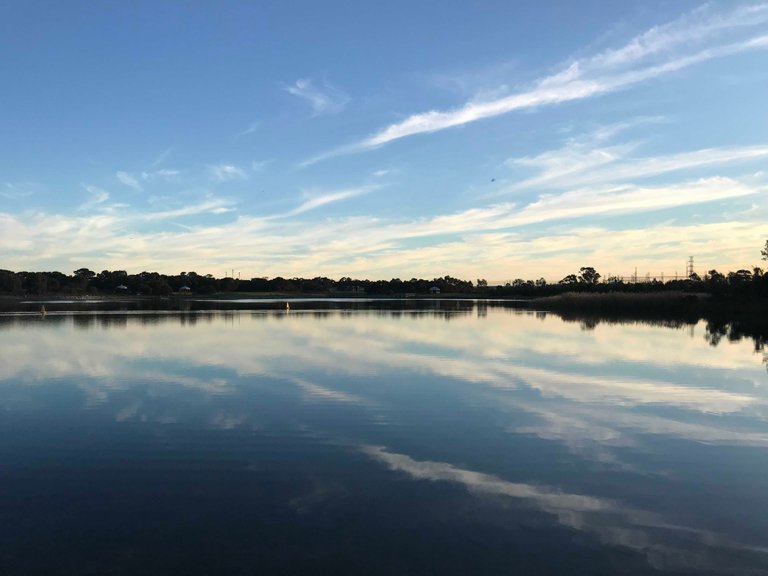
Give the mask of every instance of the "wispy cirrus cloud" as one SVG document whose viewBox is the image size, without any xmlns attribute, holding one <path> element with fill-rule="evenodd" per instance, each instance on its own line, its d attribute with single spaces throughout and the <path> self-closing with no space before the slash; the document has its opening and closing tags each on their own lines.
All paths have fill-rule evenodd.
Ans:
<svg viewBox="0 0 768 576">
<path fill-rule="evenodd" d="M 510 220 L 520 225 L 569 218 L 614 214 L 634 214 L 668 208 L 699 204 L 719 200 L 732 199 L 757 194 L 762 188 L 749 186 L 733 179 L 722 177 L 712 177 L 674 185 L 646 186 L 627 185 L 597 189 L 591 187 L 570 191 L 557 195 L 544 195 L 515 215 L 510 216 Z"/>
<path fill-rule="evenodd" d="M 465 234 L 481 231 L 488 232 L 538 224 L 598 216 L 614 216 L 647 212 L 756 195 L 764 191 L 764 187 L 749 185 L 734 179 L 722 177 L 713 177 L 672 184 L 653 186 L 622 185 L 570 190 L 557 194 L 546 194 L 523 206 L 507 202 L 472 208 L 451 214 L 438 215 L 431 218 L 392 224 L 378 233 L 385 232 L 391 239 L 420 238 L 452 234 Z M 375 237 L 376 231 L 370 230 L 371 238 Z"/>
<path fill-rule="evenodd" d="M 620 48 L 607 50 L 590 59 L 592 64 L 598 66 L 621 66 L 687 44 L 698 43 L 712 37 L 742 28 L 750 28 L 765 23 L 768 19 L 768 5 L 761 3 L 755 5 L 739 7 L 730 12 L 714 14 L 711 5 L 705 5 L 696 9 L 673 22 L 653 27 L 647 31 L 637 36 Z"/>
<path fill-rule="evenodd" d="M 83 254 L 91 254 L 92 267 L 106 267 L 117 261 L 163 272 L 183 268 L 215 271 L 222 254 L 245 270 L 268 276 L 347 275 L 386 278 L 408 276 L 433 277 L 448 273 L 460 277 L 487 277 L 489 269 L 498 271 L 489 281 L 543 276 L 556 282 L 551 274 L 563 271 L 563 256 L 597 267 L 604 274 L 629 274 L 635 265 L 642 271 L 671 273 L 682 268 L 681 254 L 695 253 L 705 269 L 750 265 L 759 261 L 759 249 L 768 233 L 765 223 L 767 205 L 749 216 L 735 219 L 717 218 L 710 222 L 671 221 L 618 229 L 594 224 L 591 220 L 576 220 L 565 229 L 557 220 L 543 220 L 540 214 L 527 215 L 527 221 L 539 220 L 544 227 L 520 228 L 513 206 L 503 205 L 432 218 L 395 221 L 366 216 L 332 218 L 314 221 L 285 217 L 278 219 L 245 215 L 229 216 L 235 204 L 209 199 L 187 206 L 171 207 L 144 214 L 121 210 L 67 216 L 33 212 L 21 215 L 0 214 L 0 241 L 9 251 L 5 266 L 11 269 L 44 268 Z M 219 222 L 157 231 L 143 230 L 141 222 L 173 221 L 203 213 L 220 214 Z M 666 194 L 674 195 L 678 191 L 669 187 Z M 584 207 L 567 213 L 588 212 Z M 71 240 L 60 242 L 62 235 Z"/>
<path fill-rule="evenodd" d="M 311 211 L 323 206 L 359 196 L 369 193 L 374 190 L 380 188 L 380 186 L 362 186 L 360 187 L 352 188 L 330 192 L 317 193 L 313 191 L 305 192 L 304 195 L 308 198 L 300 205 L 287 215 L 297 215 Z"/>
<path fill-rule="evenodd" d="M 33 195 L 38 187 L 34 184 L 28 183 L 16 183 L 6 182 L 0 189 L 0 197 L 11 200 L 15 200 L 29 197 Z"/>
<path fill-rule="evenodd" d="M 260 128 L 261 122 L 259 121 L 255 121 L 250 124 L 243 130 L 237 133 L 237 136 L 245 136 L 254 133 Z"/>
<path fill-rule="evenodd" d="M 400 121 L 390 125 L 357 142 L 337 148 L 304 161 L 303 167 L 331 157 L 372 149 L 400 139 L 420 134 L 431 133 L 522 110 L 592 98 L 625 89 L 633 85 L 666 75 L 706 61 L 743 52 L 768 48 L 768 35 L 762 34 L 744 38 L 744 32 L 757 27 L 763 28 L 768 21 L 768 4 L 762 3 L 756 5 L 736 8 L 728 12 L 715 12 L 709 8 L 699 9 L 670 23 L 652 28 L 634 38 L 623 46 L 569 62 L 561 71 L 545 77 L 534 83 L 532 87 L 496 98 L 479 101 L 474 99 L 454 109 L 430 111 L 411 115 Z"/>
<path fill-rule="evenodd" d="M 144 185 L 157 181 L 161 181 L 169 183 L 178 181 L 181 174 L 180 170 L 165 168 L 144 170 L 138 173 L 123 171 L 116 172 L 115 176 L 118 181 L 125 186 L 131 188 L 137 192 L 144 192 Z"/>
<path fill-rule="evenodd" d="M 208 166 L 207 170 L 210 179 L 220 183 L 239 180 L 247 180 L 249 176 L 246 170 L 237 166 L 229 164 L 218 164 Z"/>
<path fill-rule="evenodd" d="M 146 171 L 141 172 L 141 176 L 142 180 L 149 182 L 156 180 L 162 180 L 168 182 L 173 182 L 178 180 L 181 175 L 181 171 L 170 169 L 158 169 L 160 170 Z"/>
<path fill-rule="evenodd" d="M 91 185 L 86 185 L 85 189 L 89 196 L 87 200 L 79 206 L 79 210 L 89 210 L 106 202 L 110 198 L 110 194 L 105 190 L 99 187 Z"/>
<path fill-rule="evenodd" d="M 120 182 L 126 186 L 131 188 L 139 192 L 144 191 L 139 181 L 132 174 L 122 171 L 118 171 L 115 175 L 119 182 Z"/>
<path fill-rule="evenodd" d="M 272 160 L 256 160 L 251 162 L 250 169 L 252 173 L 256 174 L 264 171 L 268 168 L 271 163 L 272 165 Z"/>
<path fill-rule="evenodd" d="M 503 270 L 501 278 L 548 276 L 562 269 L 563 254 L 579 254 L 583 261 L 600 269 L 603 274 L 626 272 L 626 258 L 651 270 L 673 272 L 680 253 L 697 253 L 713 268 L 731 262 L 753 263 L 750 247 L 764 243 L 764 217 L 768 212 L 763 179 L 749 175 L 740 178 L 715 175 L 647 185 L 618 180 L 563 187 L 531 198 L 526 193 L 514 202 L 496 202 L 423 217 L 382 218 L 367 214 L 360 203 L 345 216 L 341 209 L 322 219 L 305 219 L 301 215 L 375 191 L 382 186 L 364 185 L 340 189 L 306 189 L 293 209 L 259 216 L 236 213 L 233 200 L 208 196 L 182 205 L 172 194 L 158 198 L 145 213 L 136 208 L 110 206 L 108 191 L 89 186 L 90 198 L 80 209 L 96 209 L 78 218 L 57 217 L 54 229 L 41 225 L 30 228 L 28 221 L 50 222 L 51 215 L 6 216 L 8 229 L 16 230 L 14 245 L 19 246 L 18 261 L 28 268 L 38 253 L 20 247 L 45 245 L 52 229 L 66 235 L 69 229 L 89 228 L 90 248 L 68 243 L 50 244 L 45 253 L 66 256 L 79 248 L 90 254 L 98 250 L 131 262 L 151 246 L 163 245 L 163 252 L 152 251 L 155 270 L 174 269 L 183 261 L 186 268 L 214 265 L 214 254 L 226 253 L 234 261 L 241 259 L 263 275 L 349 275 L 356 272 L 369 277 L 422 276 L 451 274 L 462 277 L 485 277 L 489 270 Z M 694 165 L 705 160 L 726 166 L 767 153 L 759 148 L 743 148 L 686 152 L 648 159 L 634 159 L 614 151 L 615 159 L 605 165 L 645 173 L 681 165 L 682 160 Z M 652 231 L 636 223 L 639 214 L 663 211 L 668 222 Z M 142 223 L 172 222 L 180 226 L 161 233 L 148 233 Z M 681 208 L 685 208 L 685 224 L 691 219 L 692 207 L 700 207 L 705 219 L 693 226 L 681 226 Z M 603 126 L 591 140 L 604 148 L 612 129 Z M 185 218 L 203 214 L 218 215 L 215 222 L 204 223 L 202 217 L 182 226 Z M 571 181 L 600 169 L 594 162 L 591 168 L 571 173 Z M 558 164 L 533 159 L 532 166 L 548 170 Z M 725 201 L 733 215 L 727 216 L 716 203 Z M 126 230 L 134 241 L 126 245 Z"/>
<path fill-rule="evenodd" d="M 311 79 L 299 79 L 292 84 L 285 87 L 286 92 L 303 100 L 309 104 L 315 115 L 337 113 L 344 109 L 350 100 L 349 96 L 337 88 L 325 82 L 319 88 Z"/>
<path fill-rule="evenodd" d="M 716 168 L 752 162 L 768 158 L 768 145 L 708 148 L 658 156 L 635 157 L 631 155 L 640 145 L 634 142 L 605 146 L 595 146 L 577 139 L 569 142 L 562 148 L 546 151 L 537 155 L 511 159 L 506 162 L 506 166 L 529 168 L 537 171 L 537 175 L 515 182 L 492 195 L 497 196 L 516 192 L 526 189 L 558 189 L 573 188 L 590 185 L 602 185 L 637 181 L 646 178 L 693 169 Z"/>
<path fill-rule="evenodd" d="M 135 214 L 133 218 L 144 221 L 156 221 L 165 220 L 187 216 L 202 214 L 222 214 L 234 211 L 234 203 L 232 200 L 220 198 L 209 198 L 200 202 L 179 207 L 164 210 Z"/>
<path fill-rule="evenodd" d="M 154 168 L 155 167 L 163 164 L 166 162 L 173 152 L 174 148 L 171 146 L 162 151 L 155 159 L 151 162 L 150 167 Z"/>
</svg>

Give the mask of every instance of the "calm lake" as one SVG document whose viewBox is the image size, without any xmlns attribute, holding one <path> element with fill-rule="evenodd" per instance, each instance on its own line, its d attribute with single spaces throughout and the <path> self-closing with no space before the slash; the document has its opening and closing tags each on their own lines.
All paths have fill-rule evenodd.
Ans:
<svg viewBox="0 0 768 576">
<path fill-rule="evenodd" d="M 220 310 L 144 311 L 126 309 L 65 311 L 49 304 L 49 314 L 0 314 L 0 575 L 229 574 L 768 574 L 768 376 L 763 356 L 751 340 L 713 342 L 703 323 L 671 327 L 638 323 L 566 322 L 556 315 L 515 310 L 498 303 L 464 301 L 291 303 L 263 301 L 243 310 L 244 303 L 219 303 Z"/>
</svg>

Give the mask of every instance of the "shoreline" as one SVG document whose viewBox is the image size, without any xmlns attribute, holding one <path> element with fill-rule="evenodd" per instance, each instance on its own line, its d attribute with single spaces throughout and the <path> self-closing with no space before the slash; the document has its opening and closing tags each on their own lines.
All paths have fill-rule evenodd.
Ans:
<svg viewBox="0 0 768 576">
<path fill-rule="evenodd" d="M 761 298 L 741 298 L 701 293 L 660 291 L 639 293 L 623 292 L 568 292 L 557 295 L 530 299 L 497 297 L 486 298 L 473 294 L 420 295 L 412 297 L 377 295 L 226 293 L 211 295 L 188 294 L 165 296 L 80 295 L 74 296 L 0 296 L 0 316 L 39 315 L 43 306 L 48 314 L 59 316 L 69 314 L 164 314 L 229 313 L 246 310 L 279 312 L 323 309 L 328 312 L 350 308 L 365 310 L 369 305 L 373 309 L 440 311 L 447 314 L 462 311 L 480 310 L 484 306 L 499 306 L 530 314 L 554 314 L 566 322 L 579 322 L 585 330 L 593 329 L 601 323 L 645 322 L 674 326 L 694 325 L 702 321 L 706 322 L 710 341 L 752 339 L 755 344 L 755 352 L 762 351 L 768 342 L 768 300 Z"/>
<path fill-rule="evenodd" d="M 86 294 L 68 295 L 0 295 L 0 309 L 47 304 L 94 304 L 145 303 L 157 305 L 164 303 L 182 304 L 189 303 L 259 303 L 315 301 L 320 302 L 400 302 L 455 301 L 498 303 L 522 309 L 584 315 L 688 318 L 709 316 L 755 314 L 768 318 L 768 299 L 713 295 L 709 293 L 678 291 L 629 292 L 610 291 L 606 292 L 566 292 L 550 296 L 532 297 L 485 295 L 475 293 L 417 294 L 400 295 L 372 294 L 271 292 L 267 293 L 227 292 L 212 294 L 176 293 L 165 296 L 147 295 Z"/>
</svg>

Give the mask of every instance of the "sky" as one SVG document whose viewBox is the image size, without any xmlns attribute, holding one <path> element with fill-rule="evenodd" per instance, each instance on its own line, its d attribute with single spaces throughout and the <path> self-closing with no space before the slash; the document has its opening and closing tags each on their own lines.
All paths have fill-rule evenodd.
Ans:
<svg viewBox="0 0 768 576">
<path fill-rule="evenodd" d="M 267 277 L 431 278 L 446 275 L 498 284 L 518 278 L 556 281 L 589 265 L 605 276 L 682 276 L 691 255 L 697 272 L 757 267 L 768 232 L 768 2 L 553 0 L 492 1 L 282 2 L 141 1 L 123 2 L 9 0 L 0 4 L 0 246 L 0 268 L 12 270 L 115 270 Z"/>
</svg>

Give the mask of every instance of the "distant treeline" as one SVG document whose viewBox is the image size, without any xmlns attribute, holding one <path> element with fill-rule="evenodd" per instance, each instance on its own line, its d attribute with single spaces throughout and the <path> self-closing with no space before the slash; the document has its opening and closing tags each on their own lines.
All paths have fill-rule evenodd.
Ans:
<svg viewBox="0 0 768 576">
<path fill-rule="evenodd" d="M 472 293 L 476 290 L 471 281 L 465 281 L 447 276 L 430 280 L 420 279 L 402 280 L 398 279 L 375 281 L 354 279 L 346 277 L 336 280 L 324 277 L 316 277 L 311 279 L 278 277 L 272 278 L 259 277 L 244 279 L 229 277 L 217 278 L 210 274 L 202 275 L 192 272 L 182 272 L 177 275 L 168 275 L 155 272 L 145 272 L 130 274 L 123 270 L 95 272 L 86 268 L 80 268 L 69 275 L 59 272 L 16 272 L 0 269 L 0 293 L 10 295 L 49 295 L 53 294 L 70 295 L 92 294 L 97 295 L 117 295 L 121 294 L 166 296 L 175 293 L 211 294 L 241 292 L 249 293 L 342 294 L 427 294 L 438 291 L 446 293 Z"/>
<path fill-rule="evenodd" d="M 556 283 L 549 283 L 542 278 L 535 280 L 516 279 L 503 285 L 492 286 L 482 279 L 473 282 L 448 276 L 430 279 L 413 279 L 370 280 L 345 277 L 336 280 L 325 277 L 306 278 L 260 278 L 242 279 L 229 277 L 217 278 L 209 274 L 201 275 L 194 272 L 182 272 L 176 276 L 149 272 L 130 274 L 123 270 L 95 272 L 83 267 L 69 275 L 59 272 L 16 272 L 0 269 L 0 294 L 17 296 L 54 295 L 139 295 L 166 296 L 176 293 L 191 293 L 209 295 L 220 293 L 246 293 L 403 296 L 410 295 L 470 295 L 484 297 L 518 297 L 527 298 L 552 296 L 569 292 L 631 292 L 635 293 L 669 291 L 706 293 L 718 296 L 768 297 L 768 274 L 760 268 L 746 269 L 725 273 L 711 270 L 702 276 L 692 274 L 689 278 L 676 280 L 627 282 L 618 278 L 603 278 L 593 267 L 581 267 L 578 273 L 568 275 Z"/>
</svg>

